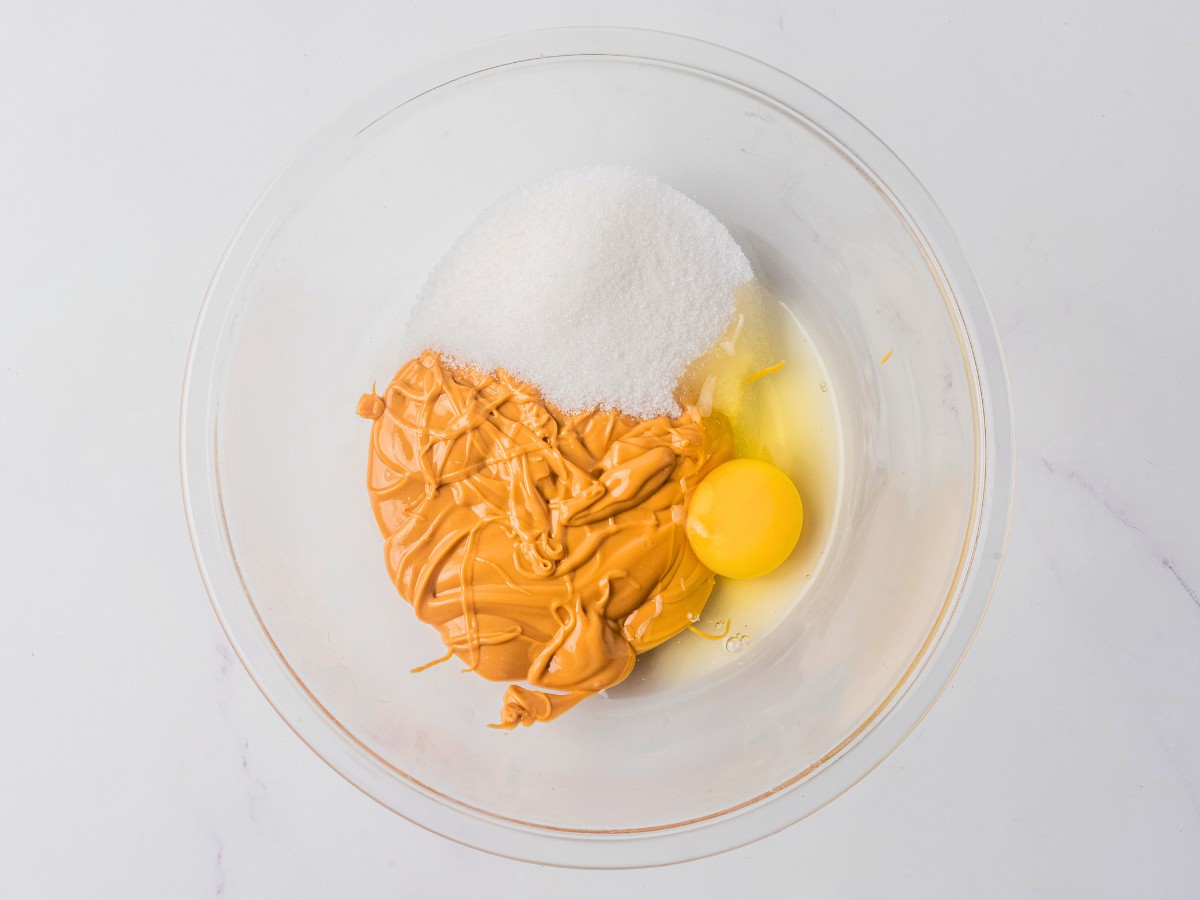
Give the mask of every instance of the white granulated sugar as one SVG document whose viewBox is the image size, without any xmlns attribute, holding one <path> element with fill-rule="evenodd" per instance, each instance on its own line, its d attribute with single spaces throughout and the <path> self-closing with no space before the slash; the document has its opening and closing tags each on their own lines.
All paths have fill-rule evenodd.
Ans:
<svg viewBox="0 0 1200 900">
<path fill-rule="evenodd" d="M 627 168 L 604 166 L 567 171 L 511 193 L 485 212 L 464 234 L 433 271 L 420 296 L 411 324 L 410 343 L 414 351 L 436 348 L 453 361 L 491 371 L 501 367 L 540 388 L 546 399 L 570 413 L 600 406 L 644 417 L 680 414 L 673 392 L 689 364 L 719 341 L 733 313 L 735 288 L 753 278 L 750 264 L 725 227 L 705 208 L 652 176 Z"/>
</svg>

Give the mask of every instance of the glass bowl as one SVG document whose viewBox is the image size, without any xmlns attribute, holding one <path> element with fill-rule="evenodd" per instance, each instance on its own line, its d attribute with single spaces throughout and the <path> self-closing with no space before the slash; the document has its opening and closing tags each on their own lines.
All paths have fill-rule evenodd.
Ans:
<svg viewBox="0 0 1200 900">
<path fill-rule="evenodd" d="M 308 144 L 259 200 L 231 244 L 210 286 L 191 345 L 181 417 L 181 464 L 187 517 L 201 574 L 231 644 L 270 702 L 303 740 L 345 778 L 387 807 L 430 830 L 486 851 L 545 864 L 619 868 L 670 863 L 727 850 L 783 828 L 831 801 L 880 763 L 917 723 L 953 675 L 984 614 L 1005 544 L 1014 475 L 1010 410 L 1000 346 L 983 295 L 948 225 L 919 183 L 877 138 L 832 102 L 779 70 L 726 49 L 674 35 L 623 29 L 566 29 L 509 36 L 439 60 L 383 86 Z M 593 698 L 551 725 L 505 733 L 484 727 L 498 712 L 499 687 L 446 665 L 414 676 L 409 669 L 442 653 L 435 632 L 417 621 L 389 582 L 365 489 L 367 429 L 353 413 L 358 396 L 398 368 L 407 312 L 429 270 L 471 220 L 504 192 L 555 171 L 591 163 L 620 163 L 651 172 L 712 210 L 745 249 L 760 281 L 794 317 L 816 352 L 805 376 L 810 394 L 830 404 L 835 460 L 808 478 L 822 486 L 809 512 L 815 563 L 760 585 L 754 598 L 775 620 L 739 654 L 705 641 L 706 662 L 683 678 L 661 659 L 604 698 Z"/>
</svg>

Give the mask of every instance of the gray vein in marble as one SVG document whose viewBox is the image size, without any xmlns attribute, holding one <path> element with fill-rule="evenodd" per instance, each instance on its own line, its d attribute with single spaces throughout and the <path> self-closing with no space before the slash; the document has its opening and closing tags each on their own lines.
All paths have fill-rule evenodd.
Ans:
<svg viewBox="0 0 1200 900">
<path fill-rule="evenodd" d="M 1111 500 L 1104 496 L 1094 484 L 1077 471 L 1056 464 L 1046 457 L 1042 457 L 1042 462 L 1049 473 L 1068 481 L 1081 489 L 1095 500 L 1115 519 L 1122 525 L 1144 537 L 1150 539 L 1149 535 L 1139 526 L 1131 520 L 1123 510 L 1113 504 Z"/>
<path fill-rule="evenodd" d="M 214 869 L 215 879 L 214 896 L 223 896 L 227 887 L 227 879 L 224 867 L 224 842 L 220 835 L 214 830 L 210 830 L 210 836 L 215 845 Z"/>
<path fill-rule="evenodd" d="M 1124 510 L 1113 503 L 1093 482 L 1077 471 L 1058 464 L 1043 455 L 1042 460 L 1045 469 L 1052 475 L 1062 479 L 1080 489 L 1098 503 L 1119 524 L 1141 536 L 1153 547 L 1157 547 L 1158 543 L 1145 529 L 1132 520 Z M 1195 605 L 1200 609 L 1200 598 L 1194 588 L 1183 578 L 1175 567 L 1173 559 L 1155 550 L 1154 555 L 1158 556 L 1161 567 L 1167 570 Z"/>
<path fill-rule="evenodd" d="M 249 749 L 249 739 L 244 736 L 229 709 L 235 686 L 230 677 L 235 672 L 232 653 L 226 643 L 222 642 L 217 645 L 218 665 L 218 672 L 222 688 L 217 694 L 217 705 L 221 716 L 231 736 L 238 740 L 238 754 L 242 769 L 249 786 L 246 796 L 247 808 L 250 820 L 260 831 L 263 827 L 259 817 L 260 808 L 265 805 L 269 797 L 269 792 L 265 783 L 251 765 Z"/>
<path fill-rule="evenodd" d="M 1200 598 L 1197 593 L 1183 578 L 1176 569 L 1170 558 L 1163 558 L 1161 561 L 1162 566 L 1167 569 L 1183 589 L 1196 604 L 1200 607 Z"/>
</svg>

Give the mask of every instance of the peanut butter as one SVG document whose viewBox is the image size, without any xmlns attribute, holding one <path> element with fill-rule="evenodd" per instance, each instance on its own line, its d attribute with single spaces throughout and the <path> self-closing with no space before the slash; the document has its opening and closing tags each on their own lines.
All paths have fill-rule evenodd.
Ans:
<svg viewBox="0 0 1200 900">
<path fill-rule="evenodd" d="M 501 372 L 491 375 L 446 365 L 436 353 L 427 352 L 403 365 L 382 395 L 364 394 L 357 413 L 373 420 L 367 484 L 393 582 L 421 620 L 437 628 L 450 654 L 490 681 L 523 681 L 506 689 L 499 728 L 551 720 L 589 695 L 620 683 L 633 669 L 636 655 L 676 635 L 698 617 L 713 587 L 713 575 L 693 554 L 683 529 L 687 500 L 703 475 L 730 457 L 730 438 L 693 408 L 679 418 L 640 420 L 608 409 L 567 416 L 543 401 L 536 389 Z"/>
</svg>

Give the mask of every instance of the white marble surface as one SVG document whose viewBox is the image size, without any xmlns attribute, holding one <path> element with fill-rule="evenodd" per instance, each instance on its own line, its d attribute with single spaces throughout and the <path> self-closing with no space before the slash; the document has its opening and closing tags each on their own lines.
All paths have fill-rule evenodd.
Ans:
<svg viewBox="0 0 1200 900">
<path fill-rule="evenodd" d="M 1200 425 L 1197 294 L 1200 235 L 1200 10 L 1191 2 L 1073 2 L 869 4 L 608 0 L 461 5 L 395 2 L 308 3 L 66 4 L 9 0 L 0 7 L 0 299 L 0 464 L 0 680 L 5 708 L 0 753 L 0 897 L 64 897 L 601 896 L 1195 896 L 1200 889 Z M 657 26 L 723 42 L 793 72 L 847 107 L 895 148 L 943 205 L 988 291 L 1008 354 L 1018 428 L 1019 482 L 1009 554 L 983 631 L 950 689 L 919 729 L 880 769 L 830 807 L 771 839 L 715 859 L 663 870 L 580 874 L 503 861 L 449 843 L 399 819 L 350 787 L 292 735 L 234 660 L 197 579 L 183 521 L 176 464 L 176 419 L 186 342 L 212 267 L 251 201 L 302 140 L 351 101 L 410 62 L 504 31 L 583 23 Z"/>
</svg>

